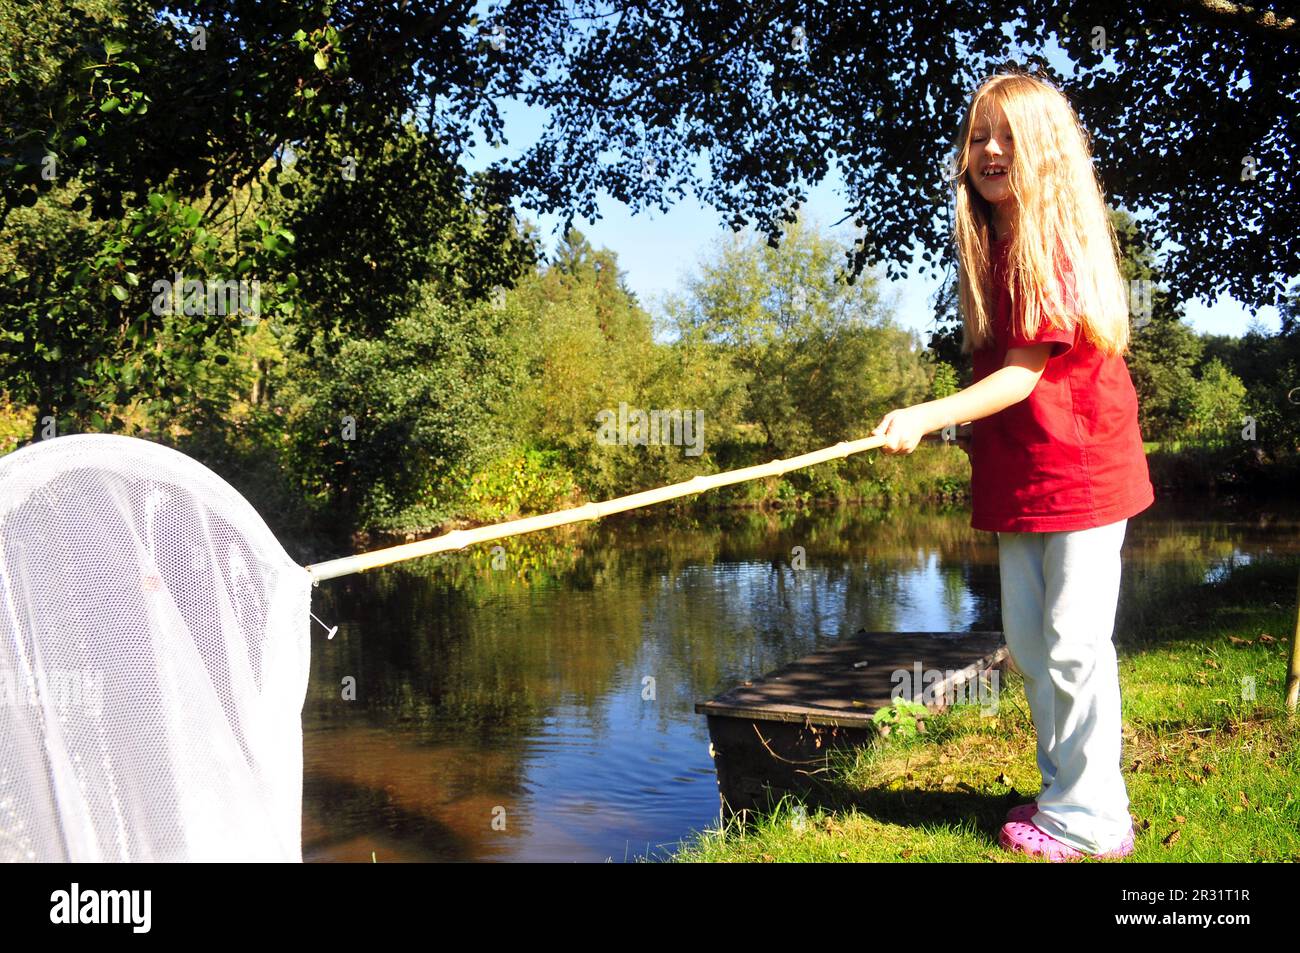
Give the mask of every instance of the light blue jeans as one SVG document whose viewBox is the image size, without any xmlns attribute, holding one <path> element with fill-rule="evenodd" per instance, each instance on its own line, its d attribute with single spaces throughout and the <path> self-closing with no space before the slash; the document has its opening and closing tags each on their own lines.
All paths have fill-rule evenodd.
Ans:
<svg viewBox="0 0 1300 953">
<path fill-rule="evenodd" d="M 1131 829 L 1128 797 L 1121 771 L 1121 704 L 1116 653 L 1112 639 L 1121 571 L 1121 551 L 1127 519 L 1077 532 L 998 532 L 1003 626 L 1008 649 L 1023 678 L 1037 738 L 1037 763 L 1043 782 L 1033 823 L 1052 837 L 1082 852 L 1098 855 L 1118 847 Z"/>
</svg>

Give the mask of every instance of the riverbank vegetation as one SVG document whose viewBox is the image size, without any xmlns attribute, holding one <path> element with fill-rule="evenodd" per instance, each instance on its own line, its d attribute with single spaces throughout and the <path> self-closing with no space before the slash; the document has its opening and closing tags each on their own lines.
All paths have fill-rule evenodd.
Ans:
<svg viewBox="0 0 1300 953">
<path fill-rule="evenodd" d="M 231 336 L 190 341 L 186 329 L 170 324 L 158 331 L 160 348 L 171 353 L 165 397 L 114 402 L 111 387 L 92 412 L 70 410 L 38 420 L 30 389 L 13 385 L 0 411 L 0 439 L 7 450 L 45 432 L 107 429 L 164 441 L 202 460 L 238 487 L 283 535 L 326 550 L 338 548 L 318 527 L 389 539 L 540 512 L 797 453 L 866 434 L 889 408 L 949 393 L 970 379 L 952 337 L 936 332 L 928 348 L 897 321 L 870 277 L 848 286 L 835 271 L 844 248 L 814 230 L 796 224 L 781 249 L 740 241 L 724 243 L 655 319 L 626 287 L 612 252 L 594 249 L 574 231 L 552 256 L 487 302 L 449 303 L 428 283 L 382 333 L 295 334 L 291 313 L 260 318 Z M 1300 338 L 1292 300 L 1280 334 L 1253 327 L 1241 339 L 1199 335 L 1157 306 L 1155 319 L 1135 333 L 1129 365 L 1137 386 L 1153 481 L 1159 489 L 1263 489 L 1295 484 L 1300 408 L 1286 384 L 1300 378 Z M 800 506 L 828 502 L 880 505 L 965 497 L 970 465 L 957 448 L 923 444 L 910 458 L 871 454 L 711 493 L 687 506 Z M 134 380 L 149 373 L 150 355 L 118 355 L 117 376 Z M 0 249 L 12 262 L 26 252 L 18 231 Z M 665 415 L 656 434 L 637 413 Z M 39 216 L 38 210 L 15 209 L 12 217 Z"/>
</svg>

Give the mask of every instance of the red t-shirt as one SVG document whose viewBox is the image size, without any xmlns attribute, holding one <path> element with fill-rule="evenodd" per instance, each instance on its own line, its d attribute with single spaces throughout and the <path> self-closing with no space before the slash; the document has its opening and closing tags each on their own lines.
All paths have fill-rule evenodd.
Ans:
<svg viewBox="0 0 1300 953">
<path fill-rule="evenodd" d="M 972 473 L 972 528 L 991 531 L 1041 532 L 1078 530 L 1109 524 L 1142 512 L 1155 500 L 1137 420 L 1137 397 L 1123 356 L 1106 356 L 1088 341 L 1078 321 L 1068 330 L 1051 327 L 1044 317 L 1037 336 L 1030 340 L 1012 331 L 1010 294 L 1005 272 L 1008 239 L 993 245 L 995 286 L 998 290 L 994 314 L 994 344 L 974 352 L 973 383 L 1001 368 L 1009 348 L 1052 342 L 1052 353 L 1035 388 L 1027 398 L 988 417 L 973 422 L 970 449 Z M 1071 272 L 1057 269 L 1064 301 L 1074 304 Z"/>
</svg>

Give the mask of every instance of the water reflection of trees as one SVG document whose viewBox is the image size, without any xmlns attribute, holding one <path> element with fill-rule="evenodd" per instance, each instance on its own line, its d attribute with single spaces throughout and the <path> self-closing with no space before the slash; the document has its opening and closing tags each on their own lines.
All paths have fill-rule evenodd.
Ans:
<svg viewBox="0 0 1300 953">
<path fill-rule="evenodd" d="M 502 540 L 499 553 L 486 546 L 334 583 L 318 590 L 317 615 L 340 627 L 340 636 L 315 655 L 312 716 L 329 721 L 345 674 L 357 678 L 358 696 L 349 708 L 385 722 L 426 723 L 453 716 L 463 732 L 539 719 L 556 702 L 591 704 L 641 671 L 663 671 L 694 686 L 681 703 L 790 660 L 859 629 L 898 629 L 907 604 L 931 597 L 958 629 L 991 625 L 987 589 L 996 578 L 996 548 L 989 535 L 970 530 L 960 512 L 885 514 L 843 508 L 794 512 L 722 512 L 711 517 L 614 519 L 548 534 Z M 924 574 L 934 593 L 917 592 L 907 579 Z"/>
<path fill-rule="evenodd" d="M 890 512 L 838 509 L 620 518 L 502 542 L 499 555 L 485 547 L 323 584 L 317 592 L 315 614 L 341 630 L 332 642 L 315 632 L 307 706 L 309 802 L 324 827 L 356 837 L 356 817 L 370 817 L 380 802 L 389 831 L 435 855 L 476 855 L 487 846 L 459 839 L 456 819 L 466 814 L 479 822 L 485 806 L 521 796 L 530 753 L 576 730 L 603 747 L 614 733 L 648 717 L 660 732 L 700 729 L 693 704 L 864 628 L 899 631 L 927 627 L 994 630 L 1000 626 L 996 536 L 969 529 L 969 515 L 961 510 Z M 1240 519 L 1209 510 L 1186 517 L 1156 511 L 1129 524 L 1117 633 L 1121 643 L 1180 610 L 1180 596 L 1203 580 L 1208 567 L 1241 553 L 1269 554 L 1298 548 L 1295 519 Z M 640 704 L 646 676 L 655 679 L 656 704 Z M 356 678 L 356 701 L 341 700 L 343 676 Z"/>
<path fill-rule="evenodd" d="M 337 698 L 343 672 L 359 679 L 357 707 L 379 718 L 421 722 L 454 713 L 463 731 L 541 717 L 558 700 L 590 705 L 636 672 L 658 668 L 680 674 L 704 694 L 737 678 L 751 677 L 860 629 L 907 630 L 916 618 L 942 620 L 956 630 L 999 627 L 996 536 L 970 529 L 963 510 L 889 512 L 835 508 L 814 510 L 630 516 L 502 541 L 497 552 L 486 546 L 332 583 L 318 591 L 318 612 L 343 633 L 319 658 L 312 690 L 321 707 Z M 1120 619 L 1135 625 L 1158 594 L 1197 583 L 1214 562 L 1229 559 L 1244 546 L 1273 551 L 1295 546 L 1295 534 L 1266 519 L 1172 522 L 1137 518 L 1127 534 Z"/>
</svg>

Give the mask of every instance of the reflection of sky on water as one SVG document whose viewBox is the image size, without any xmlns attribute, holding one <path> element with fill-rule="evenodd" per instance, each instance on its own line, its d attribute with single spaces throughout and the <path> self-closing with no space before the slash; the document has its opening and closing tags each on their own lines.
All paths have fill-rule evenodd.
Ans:
<svg viewBox="0 0 1300 953">
<path fill-rule="evenodd" d="M 1215 561 L 1206 571 L 1203 578 L 1206 583 L 1213 583 L 1218 582 L 1225 578 L 1234 566 L 1247 565 L 1252 562 L 1252 554 L 1243 552 L 1235 547 L 1231 554 Z"/>
<path fill-rule="evenodd" d="M 761 632 L 802 633 L 835 640 L 863 628 L 896 631 L 964 631 L 975 622 L 980 599 L 971 592 L 958 566 L 945 563 L 938 551 L 918 552 L 913 560 L 883 559 L 825 567 L 811 561 L 803 570 L 757 562 L 693 567 L 676 574 L 654 597 L 657 604 L 684 598 L 723 617 Z M 996 597 L 996 593 L 980 592 L 980 598 Z M 668 615 L 655 613 L 661 624 Z"/>
<path fill-rule="evenodd" d="M 523 767 L 528 804 L 541 835 L 519 845 L 513 860 L 627 860 L 662 857 L 685 830 L 677 826 L 689 815 L 695 828 L 703 828 L 717 812 L 718 797 L 706 725 L 690 712 L 695 700 L 679 688 L 670 699 L 643 700 L 642 676 L 632 673 L 591 711 L 569 707 L 559 711 L 544 734 L 530 738 Z M 657 687 L 673 690 L 673 678 L 657 679 Z M 661 704 L 672 711 L 665 724 Z"/>
<path fill-rule="evenodd" d="M 899 570 L 897 577 L 897 591 L 894 595 L 896 614 L 894 620 L 898 631 L 961 631 L 969 628 L 975 617 L 976 600 L 965 586 L 953 592 L 950 587 L 953 576 L 951 568 L 944 570 L 938 552 L 927 552 L 922 568 Z"/>
</svg>

